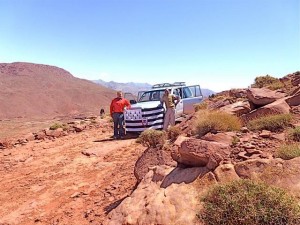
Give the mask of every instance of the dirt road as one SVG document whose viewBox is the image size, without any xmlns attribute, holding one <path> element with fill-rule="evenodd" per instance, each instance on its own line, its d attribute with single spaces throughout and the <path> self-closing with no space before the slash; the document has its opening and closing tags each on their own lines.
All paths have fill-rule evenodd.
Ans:
<svg viewBox="0 0 300 225">
<path fill-rule="evenodd" d="M 135 143 L 135 139 L 130 139 L 113 141 L 109 139 L 111 131 L 103 132 L 95 128 L 78 134 L 72 134 L 58 139 L 39 142 L 31 142 L 25 145 L 9 150 L 0 151 L 0 224 L 20 224 L 24 225 L 31 224 L 50 224 L 54 225 L 63 224 L 101 224 L 107 213 L 117 205 L 125 197 L 130 194 L 136 183 L 133 173 L 135 161 L 145 148 Z"/>
</svg>

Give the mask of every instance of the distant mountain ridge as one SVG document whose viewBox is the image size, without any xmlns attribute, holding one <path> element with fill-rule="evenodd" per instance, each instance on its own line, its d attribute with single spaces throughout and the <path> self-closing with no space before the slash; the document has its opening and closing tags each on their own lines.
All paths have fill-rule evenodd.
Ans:
<svg viewBox="0 0 300 225">
<path fill-rule="evenodd" d="M 125 93 L 128 92 L 133 93 L 135 96 L 140 91 L 151 89 L 152 85 L 147 83 L 138 83 L 132 82 L 124 83 L 120 83 L 113 81 L 106 82 L 106 81 L 100 79 L 98 80 L 91 80 L 96 83 L 115 90 L 119 90 Z M 207 97 L 212 94 L 213 94 L 217 93 L 209 89 L 203 88 L 201 88 L 203 96 L 206 97 Z"/>
<path fill-rule="evenodd" d="M 90 113 L 96 115 L 98 114 L 100 108 L 108 109 L 111 101 L 115 96 L 115 91 L 87 80 L 77 78 L 67 71 L 63 69 L 53 66 L 38 64 L 19 62 L 14 63 L 0 63 L 0 119 L 17 118 L 15 117 L 28 118 L 49 118 L 57 116 L 66 116 Z"/>
<path fill-rule="evenodd" d="M 131 93 L 135 95 L 140 91 L 142 91 L 150 89 L 152 86 L 151 84 L 145 83 L 138 83 L 132 82 L 124 83 L 120 83 L 113 81 L 111 81 L 107 82 L 100 79 L 98 80 L 92 80 L 94 83 L 102 85 L 108 88 L 110 88 L 114 90 L 119 90 L 125 93 L 127 92 Z"/>
</svg>

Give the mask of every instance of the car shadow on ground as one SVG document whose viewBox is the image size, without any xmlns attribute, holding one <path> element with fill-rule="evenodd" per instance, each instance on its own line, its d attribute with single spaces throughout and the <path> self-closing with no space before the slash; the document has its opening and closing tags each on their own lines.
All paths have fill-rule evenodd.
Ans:
<svg viewBox="0 0 300 225">
<path fill-rule="evenodd" d="M 101 142 L 116 141 L 120 141 L 124 140 L 135 139 L 139 137 L 139 133 L 128 133 L 121 139 L 114 139 L 113 136 L 112 136 L 108 138 L 96 140 L 93 142 Z"/>
</svg>

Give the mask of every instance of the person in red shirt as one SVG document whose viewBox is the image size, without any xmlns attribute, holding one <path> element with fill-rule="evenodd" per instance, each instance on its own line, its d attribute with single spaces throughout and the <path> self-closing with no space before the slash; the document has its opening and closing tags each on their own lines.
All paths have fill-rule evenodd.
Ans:
<svg viewBox="0 0 300 225">
<path fill-rule="evenodd" d="M 113 138 L 116 139 L 121 139 L 123 138 L 125 134 L 124 123 L 124 114 L 123 114 L 125 107 L 128 108 L 132 107 L 131 106 L 128 100 L 122 97 L 122 92 L 120 91 L 117 92 L 117 97 L 112 100 L 110 107 L 110 114 L 113 119 L 114 127 L 114 134 Z"/>
</svg>

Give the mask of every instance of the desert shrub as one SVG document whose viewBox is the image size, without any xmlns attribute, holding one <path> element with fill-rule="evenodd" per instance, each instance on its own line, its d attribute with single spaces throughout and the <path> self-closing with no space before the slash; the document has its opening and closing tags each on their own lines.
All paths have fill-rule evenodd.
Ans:
<svg viewBox="0 0 300 225">
<path fill-rule="evenodd" d="M 280 114 L 276 115 L 271 115 L 265 116 L 249 121 L 247 125 L 250 130 L 261 130 L 278 131 L 288 127 L 292 119 L 292 115 L 290 114 Z"/>
<path fill-rule="evenodd" d="M 200 219 L 207 225 L 289 225 L 300 224 L 300 208 L 295 198 L 287 194 L 284 190 L 266 185 L 266 184 L 249 180 L 239 180 L 227 184 L 215 186 L 202 200 L 203 202 L 203 209 L 199 215 Z"/>
<path fill-rule="evenodd" d="M 193 105 L 195 106 L 194 107 L 195 112 L 199 111 L 200 110 L 204 110 L 208 108 L 208 106 L 207 102 L 202 102 L 198 104 Z"/>
<path fill-rule="evenodd" d="M 235 135 L 232 139 L 232 144 L 233 146 L 237 145 L 240 140 L 240 138 L 236 136 Z"/>
<path fill-rule="evenodd" d="M 300 156 L 300 148 L 299 144 L 293 143 L 291 144 L 287 143 L 282 145 L 276 150 L 275 155 L 276 157 L 281 158 L 287 160 L 295 158 Z"/>
<path fill-rule="evenodd" d="M 67 124 L 53 123 L 55 124 L 51 125 L 49 129 L 51 130 L 55 130 L 59 128 L 61 128 L 65 131 L 66 130 L 68 130 L 68 125 Z"/>
<path fill-rule="evenodd" d="M 275 82 L 267 86 L 267 88 L 272 90 L 276 90 L 284 88 L 284 84 L 278 80 L 278 81 Z"/>
<path fill-rule="evenodd" d="M 166 135 L 164 131 L 161 131 L 150 129 L 143 131 L 140 135 L 137 140 L 137 142 L 142 144 L 143 145 L 147 147 L 162 147 L 164 144 L 166 140 Z"/>
<path fill-rule="evenodd" d="M 291 141 L 296 141 L 300 142 L 300 126 L 297 127 L 293 129 L 290 129 L 288 132 L 288 139 L 293 140 Z"/>
<path fill-rule="evenodd" d="M 251 85 L 251 87 L 259 88 L 263 88 L 264 87 L 268 88 L 272 90 L 276 90 L 284 87 L 284 85 L 280 80 L 269 75 L 265 75 L 267 76 L 260 76 L 255 78 L 255 80 L 254 84 Z"/>
<path fill-rule="evenodd" d="M 177 138 L 182 132 L 180 128 L 181 127 L 176 126 L 172 126 L 168 129 L 167 134 L 167 136 L 170 141 L 173 142 L 177 139 Z"/>
<path fill-rule="evenodd" d="M 202 110 L 197 114 L 197 118 L 195 123 L 194 128 L 195 133 L 199 135 L 200 137 L 210 132 L 219 131 L 230 131 L 239 130 L 241 127 L 241 122 L 238 117 L 235 116 L 221 111 L 214 111 Z"/>
</svg>

